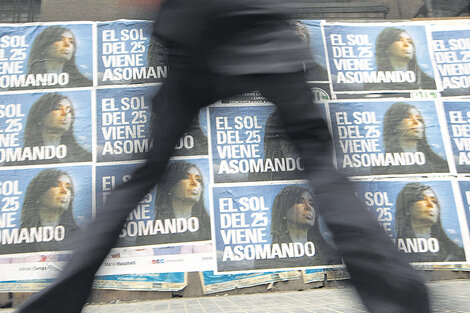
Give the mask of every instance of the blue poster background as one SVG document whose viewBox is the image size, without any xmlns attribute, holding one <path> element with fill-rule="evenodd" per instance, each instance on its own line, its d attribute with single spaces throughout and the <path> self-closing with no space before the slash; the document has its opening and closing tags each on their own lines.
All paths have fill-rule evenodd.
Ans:
<svg viewBox="0 0 470 313">
<path fill-rule="evenodd" d="M 153 95 L 158 91 L 158 87 L 139 87 L 137 88 L 107 89 L 101 89 L 97 91 L 97 161 L 101 162 L 110 161 L 119 161 L 140 159 L 144 159 L 151 146 L 151 140 L 149 134 L 149 128 L 151 120 L 151 108 Z"/>
<path fill-rule="evenodd" d="M 459 182 L 459 183 L 462 195 L 463 203 L 464 201 L 465 213 L 468 227 L 470 228 L 470 181 L 463 180 Z"/>
<path fill-rule="evenodd" d="M 30 94 L 6 94 L 0 95 L 0 102 L 6 107 L 0 107 L 4 114 L 0 115 L 0 133 L 9 133 L 9 129 L 18 131 L 13 131 L 10 133 L 15 133 L 18 140 L 16 140 L 9 145 L 3 147 L 23 147 L 24 141 L 24 132 L 29 112 L 32 107 L 37 100 L 48 93 L 34 93 Z M 73 105 L 74 114 L 73 127 L 74 136 L 78 144 L 91 153 L 92 151 L 92 134 L 90 121 L 91 119 L 92 101 L 91 92 L 87 90 L 81 90 L 79 91 L 58 91 L 54 93 L 67 97 Z M 10 113 L 16 113 L 12 117 Z M 15 123 L 14 119 L 18 119 Z"/>
<path fill-rule="evenodd" d="M 272 114 L 275 110 L 274 106 L 240 106 L 234 107 L 213 107 L 209 108 L 210 116 L 213 171 L 215 183 L 273 180 L 283 180 L 302 179 L 303 166 L 291 142 L 287 141 L 287 136 L 281 124 L 279 114 L 276 118 Z M 325 117 L 325 108 L 323 104 L 311 104 L 316 106 Z M 326 96 L 321 90 L 320 95 Z M 269 150 L 269 155 L 264 154 Z M 281 165 L 275 163 L 280 161 Z"/>
<path fill-rule="evenodd" d="M 0 54 L 1 61 L 12 62 L 18 62 L 19 67 L 13 72 L 4 74 L 11 75 L 19 75 L 28 73 L 28 59 L 31 53 L 31 49 L 34 41 L 37 36 L 48 27 L 59 26 L 64 27 L 71 31 L 75 38 L 75 63 L 79 72 L 92 81 L 93 75 L 93 57 L 92 53 L 93 49 L 92 27 L 92 23 L 72 24 L 63 23 L 65 24 L 48 25 L 6 26 L 0 26 L 0 50 L 4 50 Z M 3 77 L 0 81 L 1 90 L 13 89 L 8 87 Z M 74 87 L 73 82 L 69 84 L 61 87 Z"/>
<path fill-rule="evenodd" d="M 321 26 L 322 21 L 318 20 L 302 20 L 298 22 L 301 23 L 308 29 L 309 37 L 307 40 L 309 40 L 309 45 L 312 52 L 313 56 L 314 63 L 306 71 L 306 76 L 308 81 L 327 81 L 330 79 L 328 77 L 327 66 Z M 301 26 L 297 25 L 298 30 Z"/>
<path fill-rule="evenodd" d="M 133 164 L 125 164 L 101 166 L 97 167 L 96 172 L 96 201 L 97 213 L 101 210 L 106 198 L 114 188 L 123 182 L 129 180 L 134 170 L 138 168 L 141 163 L 135 163 Z M 144 198 L 139 204 L 139 211 L 134 210 L 130 215 L 128 221 L 147 221 L 155 219 L 155 202 L 158 186 L 155 186 Z M 186 161 L 196 166 L 202 173 L 202 177 L 204 188 L 204 205 L 207 211 L 209 211 L 209 192 L 210 180 L 208 159 L 191 159 Z M 131 236 L 124 234 L 121 238 L 119 246 L 129 246 L 145 244 L 152 244 L 148 242 L 139 241 L 138 236 Z M 170 162 L 178 162 L 178 160 L 174 160 Z"/>
<path fill-rule="evenodd" d="M 449 133 L 456 168 L 458 173 L 470 173 L 470 125 L 470 110 L 469 108 L 470 102 L 462 100 L 463 101 L 449 101 L 443 102 Z"/>
<path fill-rule="evenodd" d="M 152 34 L 153 22 L 149 21 L 119 21 L 115 22 L 98 23 L 98 71 L 99 85 L 122 84 L 148 83 L 153 82 L 161 82 L 167 76 L 168 70 L 165 57 L 166 53 L 164 47 L 155 40 L 151 35 Z"/>
<path fill-rule="evenodd" d="M 273 213 L 273 206 L 275 199 L 278 195 L 282 198 L 287 199 L 286 195 L 291 193 L 284 188 L 295 184 L 282 184 L 276 185 L 240 186 L 220 187 L 213 187 L 213 200 L 214 210 L 213 221 L 217 254 L 217 268 L 219 272 L 244 271 L 256 269 L 283 268 L 299 267 L 337 264 L 341 264 L 340 259 L 332 257 L 327 261 L 316 258 L 317 256 L 321 258 L 331 252 L 322 250 L 325 238 L 326 232 L 322 232 L 322 238 L 313 238 L 317 250 L 315 255 L 310 258 L 302 257 L 271 258 L 263 259 L 249 258 L 246 253 L 243 259 L 237 259 L 239 253 L 234 253 L 233 257 L 226 253 L 227 248 L 236 251 L 240 246 L 245 247 L 260 245 L 270 245 L 274 243 L 271 232 Z M 310 193 L 308 186 L 304 184 L 295 185 Z M 314 216 L 316 220 L 319 216 L 319 212 L 313 203 Z M 317 219 L 311 227 L 318 226 L 322 227 Z M 278 200 L 282 203 L 289 200 Z M 281 206 L 277 209 L 284 210 Z M 249 233 L 257 233 L 250 236 Z"/>
<path fill-rule="evenodd" d="M 373 154 L 381 155 L 385 153 L 384 140 L 384 118 L 385 114 L 394 103 L 405 103 L 415 107 L 419 112 L 424 122 L 424 128 L 427 144 L 431 150 L 444 160 L 446 156 L 438 118 L 435 105 L 433 101 L 399 100 L 397 99 L 393 101 L 369 102 L 330 102 L 329 107 L 333 133 L 333 139 L 336 156 L 336 160 L 339 171 L 349 176 L 378 175 L 390 173 L 391 174 L 417 174 L 422 172 L 412 172 L 413 167 L 409 166 L 410 170 L 407 169 L 407 164 L 396 168 L 397 170 L 390 171 L 391 167 L 383 168 L 376 166 L 374 167 L 370 157 L 366 157 Z M 444 168 L 439 171 L 444 171 L 448 172 L 448 168 Z M 399 136 L 399 129 L 393 136 Z M 359 158 L 357 162 L 353 161 L 355 157 Z M 355 148 L 354 144 L 361 145 Z"/>
<path fill-rule="evenodd" d="M 385 28 L 390 27 L 400 28 L 410 35 L 414 43 L 417 62 L 421 70 L 431 79 L 435 77 L 428 49 L 428 44 L 424 25 L 397 24 L 387 26 L 383 25 L 375 25 L 372 27 L 368 25 L 338 24 L 328 24 L 324 25 L 325 36 L 333 89 L 336 92 L 345 92 L 374 90 L 421 89 L 435 89 L 435 83 L 430 80 L 428 85 L 405 85 L 399 88 L 399 83 L 392 82 L 374 86 L 373 82 L 368 83 L 361 79 L 347 79 L 348 83 L 342 82 L 341 78 L 338 74 L 345 70 L 353 75 L 362 72 L 369 72 L 377 70 L 377 65 L 375 59 L 376 55 L 375 48 L 377 37 Z M 340 64 L 335 64 L 335 60 L 338 62 L 345 60 L 343 65 L 344 70 L 339 68 Z M 349 60 L 360 63 L 352 65 L 348 64 Z"/>
<path fill-rule="evenodd" d="M 72 166 L 66 167 L 62 166 L 52 167 L 64 171 L 72 178 L 75 195 L 73 205 L 74 209 L 73 213 L 77 223 L 82 227 L 91 221 L 91 208 L 92 210 L 91 187 L 92 182 L 91 173 L 91 166 Z M 18 181 L 19 190 L 22 194 L 19 196 L 18 200 L 20 204 L 20 208 L 16 213 L 15 217 L 18 222 L 17 226 L 11 228 L 19 228 L 20 216 L 26 190 L 31 180 L 46 168 L 33 168 L 29 169 L 24 169 L 0 171 L 1 176 L 3 177 L 2 181 L 6 181 L 6 176 L 9 181 Z M 1 196 L 2 200 L 5 196 Z"/>
<path fill-rule="evenodd" d="M 417 182 L 425 186 L 429 186 L 436 195 L 440 205 L 440 214 L 442 225 L 448 237 L 462 247 L 463 243 L 454 195 L 454 191 L 450 181 L 445 181 L 429 180 L 427 181 L 381 181 L 355 182 L 358 198 L 364 202 L 368 208 L 370 212 L 376 216 L 378 221 L 390 237 L 396 238 L 395 218 L 396 214 L 396 203 L 397 195 L 407 183 Z"/>
<path fill-rule="evenodd" d="M 459 30 L 432 31 L 432 47 L 438 70 L 439 75 L 442 81 L 442 85 L 443 91 L 441 91 L 441 96 L 466 96 L 470 95 L 470 77 L 468 69 L 470 65 L 470 29 Z"/>
<path fill-rule="evenodd" d="M 152 145 L 150 134 L 150 126 L 152 122 L 152 99 L 159 89 L 159 86 L 142 87 L 102 89 L 97 90 L 97 162 L 121 161 L 145 159 L 146 155 Z M 175 147 L 174 156 L 193 155 L 207 155 L 207 108 L 202 108 L 198 116 L 198 125 L 194 124 L 190 129 L 180 140 Z M 161 114 L 165 117 L 166 112 L 155 111 L 156 116 Z"/>
</svg>

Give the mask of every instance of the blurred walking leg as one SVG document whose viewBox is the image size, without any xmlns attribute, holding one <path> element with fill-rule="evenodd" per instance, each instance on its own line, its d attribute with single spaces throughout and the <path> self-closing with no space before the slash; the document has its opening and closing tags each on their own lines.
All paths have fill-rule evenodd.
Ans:
<svg viewBox="0 0 470 313">
<path fill-rule="evenodd" d="M 419 312 L 429 312 L 427 292 L 421 277 L 414 271 L 405 258 L 360 201 L 354 196 L 354 185 L 334 168 L 331 153 L 331 138 L 326 124 L 319 109 L 314 106 L 311 92 L 301 73 L 266 75 L 260 80 L 262 84 L 261 91 L 264 96 L 278 107 L 283 124 L 288 134 L 300 153 L 308 179 L 314 191 L 320 213 L 333 234 L 336 245 L 349 271 L 352 281 L 368 309 L 372 312 L 388 313 Z"/>
<path fill-rule="evenodd" d="M 70 260 L 59 277 L 44 290 L 28 299 L 20 308 L 18 312 L 27 313 L 50 313 L 54 312 L 77 313 L 81 312 L 91 288 L 95 275 L 108 253 L 116 243 L 120 232 L 129 214 L 146 194 L 154 187 L 164 170 L 170 156 L 177 142 L 192 121 L 201 106 L 209 104 L 197 102 L 203 98 L 192 92 L 186 83 L 186 77 L 174 70 L 155 98 L 153 110 L 156 112 L 152 120 L 154 124 L 152 129 L 153 147 L 149 153 L 146 163 L 135 171 L 130 180 L 116 187 L 106 201 L 103 209 L 97 212 L 95 220 L 75 238 L 72 248 L 74 252 Z"/>
</svg>

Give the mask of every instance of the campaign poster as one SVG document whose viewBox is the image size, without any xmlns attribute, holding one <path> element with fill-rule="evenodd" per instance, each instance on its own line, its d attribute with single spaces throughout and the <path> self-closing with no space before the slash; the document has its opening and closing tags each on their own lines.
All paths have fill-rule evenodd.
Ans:
<svg viewBox="0 0 470 313">
<path fill-rule="evenodd" d="M 262 185 L 219 187 L 213 187 L 213 217 L 214 237 L 216 250 L 217 272 L 227 273 L 260 270 L 271 270 L 289 268 L 299 268 L 317 266 L 328 266 L 341 264 L 341 260 L 335 248 L 329 244 L 320 225 L 319 216 L 313 196 L 306 185 L 300 184 Z"/>
<path fill-rule="evenodd" d="M 2 270 L 0 273 L 0 284 L 2 288 L 10 286 L 12 291 L 37 291 L 45 287 L 47 283 L 50 283 L 54 277 L 58 275 L 65 264 L 70 258 L 71 251 L 65 251 L 61 252 L 53 251 L 42 251 L 33 253 L 23 253 L 3 255 L 0 256 L 0 264 L 2 264 Z"/>
<path fill-rule="evenodd" d="M 87 162 L 92 162 L 92 139 L 91 106 L 92 100 L 90 90 L 66 91 L 43 93 L 19 94 L 6 94 L 0 95 L 0 165 L 5 166 L 13 166 L 56 163 Z"/>
<path fill-rule="evenodd" d="M 170 244 L 154 246 L 120 247 L 112 249 L 108 256 L 102 264 L 97 274 L 98 276 L 137 274 L 158 273 L 164 273 L 189 272 L 211 270 L 214 268 L 214 259 L 212 253 L 212 244 L 208 241 L 199 242 L 176 244 Z"/>
<path fill-rule="evenodd" d="M 178 291 L 184 289 L 187 285 L 186 273 L 181 272 L 177 272 L 173 273 L 158 273 L 138 274 L 97 276 L 93 283 L 93 289 L 99 289 L 121 290 L 134 291 Z M 54 279 L 21 279 L 10 281 L 0 281 L 0 292 L 37 292 L 48 286 Z"/>
<path fill-rule="evenodd" d="M 129 84 L 136 84 L 162 82 L 167 77 L 168 71 L 168 67 L 166 63 L 166 52 L 164 46 L 156 38 L 152 37 L 153 22 L 149 21 L 129 21 L 121 20 L 119 21 L 98 23 L 98 85 Z"/>
<path fill-rule="evenodd" d="M 428 49 L 428 40 L 425 26 L 415 23 L 371 24 L 347 24 L 335 23 L 323 25 L 324 29 L 332 85 L 334 92 L 397 91 L 395 90 L 406 91 L 421 89 L 434 90 L 439 86 L 436 86 L 434 69 Z"/>
<path fill-rule="evenodd" d="M 102 264 L 97 274 L 99 276 L 108 276 L 107 282 L 99 281 L 99 287 L 112 289 L 121 287 L 129 290 L 143 288 L 143 286 L 151 286 L 150 278 L 142 279 L 141 275 L 157 276 L 157 273 L 174 273 L 212 270 L 214 266 L 214 260 L 212 252 L 212 246 L 209 241 L 191 243 L 154 246 L 145 246 L 121 248 L 113 248 Z M 45 280 L 56 277 L 72 256 L 72 251 L 59 252 L 55 251 L 46 252 L 42 251 L 36 253 L 0 255 L 0 263 L 3 269 L 0 273 L 0 288 L 10 285 L 13 290 L 27 291 L 37 285 L 29 284 L 29 280 L 33 283 L 45 283 Z M 154 290 L 165 288 L 177 288 L 175 281 L 168 281 L 168 284 L 163 284 L 159 286 L 153 286 Z M 136 275 L 135 281 L 131 279 L 128 275 Z M 123 281 L 129 281 L 127 286 Z"/>
<path fill-rule="evenodd" d="M 235 274 L 216 274 L 212 271 L 204 271 L 200 273 L 203 292 L 205 294 L 209 294 L 231 290 L 250 287 L 264 284 L 268 284 L 280 281 L 299 279 L 301 276 L 299 271 L 270 272 Z"/>
<path fill-rule="evenodd" d="M 442 27 L 434 27 L 432 33 L 432 43 L 431 45 L 440 78 L 442 82 L 442 87 L 441 96 L 470 96 L 470 27 L 463 29 L 452 29 L 442 30 Z"/>
<path fill-rule="evenodd" d="M 470 181 L 466 180 L 463 180 L 459 182 L 460 187 L 463 201 L 465 210 L 465 214 L 467 222 L 468 229 L 470 230 Z"/>
<path fill-rule="evenodd" d="M 325 51 L 325 47 L 321 27 L 322 20 L 299 20 L 294 22 L 297 29 L 297 33 L 302 37 L 309 46 L 312 53 L 313 60 L 312 64 L 306 64 L 305 71 L 307 81 L 324 82 L 328 82 L 329 81 Z"/>
<path fill-rule="evenodd" d="M 158 114 L 165 114 L 155 110 L 152 114 L 152 99 L 159 89 L 158 85 L 150 87 L 144 87 L 101 89 L 96 91 L 97 97 L 97 162 L 137 160 L 145 159 L 147 153 L 153 146 L 153 140 L 151 136 L 152 119 Z M 203 108 L 195 117 L 189 128 L 176 144 L 173 155 L 180 156 L 207 155 L 207 109 Z"/>
<path fill-rule="evenodd" d="M 458 101 L 447 101 L 443 102 L 450 139 L 457 173 L 470 173 L 470 108 L 469 110 L 470 101 L 460 100 Z"/>
<path fill-rule="evenodd" d="M 30 252 L 53 251 L 59 251 L 71 236 L 81 231 L 83 227 L 91 221 L 92 209 L 92 202 L 91 193 L 92 183 L 91 166 L 75 166 L 73 167 L 60 167 L 8 170 L 0 170 L 0 201 L 1 205 L 0 214 L 0 225 L 1 237 L 0 254 L 8 254 Z"/>
<path fill-rule="evenodd" d="M 349 176 L 384 175 L 438 173 L 448 173 L 449 169 L 442 137 L 441 130 L 434 101 L 410 101 L 406 99 L 397 99 L 393 101 L 329 102 L 337 169 L 341 172 Z"/>
<path fill-rule="evenodd" d="M 97 161 L 102 162 L 144 159 L 153 144 L 151 139 L 149 130 L 151 123 L 151 111 L 152 97 L 157 91 L 159 87 L 140 87 L 138 88 L 100 89 L 96 91 L 97 117 L 96 116 L 97 134 Z"/>
<path fill-rule="evenodd" d="M 8 25 L 0 27 L 0 91 L 46 88 L 87 87 L 93 85 L 93 50 L 92 23 L 68 23 L 64 24 L 26 25 L 16 26 Z"/>
<path fill-rule="evenodd" d="M 363 201 L 370 212 L 374 215 L 389 237 L 394 240 L 399 250 L 406 254 L 411 262 L 466 262 L 458 211 L 454 195 L 454 190 L 450 181 L 420 181 L 380 181 L 356 182 L 357 194 L 359 199 Z"/>
<path fill-rule="evenodd" d="M 116 247 L 122 247 L 176 243 L 210 240 L 209 194 L 208 187 L 210 182 L 209 169 L 209 163 L 207 159 L 197 159 L 183 160 L 179 159 L 170 161 L 161 179 L 160 183 L 141 200 L 130 214 L 127 221 L 120 234 L 120 239 Z M 140 164 L 121 164 L 117 165 L 100 166 L 96 168 L 96 193 L 97 213 L 102 209 L 107 197 L 116 186 L 130 180 L 134 171 Z"/>
<path fill-rule="evenodd" d="M 179 291 L 183 289 L 187 286 L 187 274 L 183 272 L 176 272 L 172 273 L 154 273 L 142 274 L 120 275 L 113 275 L 97 276 L 94 281 L 93 286 L 94 289 L 125 290 L 130 291 Z"/>
<path fill-rule="evenodd" d="M 295 180 L 303 178 L 303 164 L 294 146 L 288 137 L 281 124 L 279 111 L 273 105 L 250 105 L 241 106 L 213 106 L 209 108 L 211 131 L 211 138 L 214 179 L 216 183 L 258 181 L 285 180 Z M 324 117 L 324 106 L 320 104 L 312 104 L 322 111 Z"/>
</svg>

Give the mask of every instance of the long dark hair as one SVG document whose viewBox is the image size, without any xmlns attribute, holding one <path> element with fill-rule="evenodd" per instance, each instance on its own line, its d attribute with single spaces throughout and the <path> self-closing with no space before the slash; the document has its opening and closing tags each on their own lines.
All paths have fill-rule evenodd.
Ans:
<svg viewBox="0 0 470 313">
<path fill-rule="evenodd" d="M 169 163 L 160 181 L 157 186 L 157 190 L 155 204 L 155 220 L 164 219 L 171 219 L 175 217 L 172 206 L 172 198 L 173 200 L 172 190 L 181 180 L 185 178 L 188 172 L 192 168 L 196 168 L 202 176 L 202 173 L 199 168 L 195 165 L 189 162 L 183 161 L 176 161 Z M 198 217 L 201 231 L 207 231 L 210 235 L 210 219 L 204 204 L 204 185 L 201 180 L 201 195 L 199 200 L 192 208 L 191 216 Z"/>
<path fill-rule="evenodd" d="M 404 29 L 393 27 L 387 27 L 379 34 L 376 40 L 375 53 L 375 59 L 378 72 L 379 71 L 393 71 L 392 64 L 391 66 L 389 49 L 390 45 L 399 40 L 402 33 L 407 33 Z M 392 85 L 394 89 L 407 89 L 411 88 L 414 89 L 418 88 L 429 89 L 436 89 L 435 80 L 422 71 L 417 61 L 416 54 L 416 46 L 412 38 L 410 37 L 414 49 L 412 58 L 407 62 L 407 71 L 411 71 L 415 73 L 416 77 L 416 81 L 407 83 L 395 83 Z"/>
<path fill-rule="evenodd" d="M 385 152 L 391 153 L 396 152 L 403 152 L 399 142 L 400 136 L 398 127 L 402 120 L 409 117 L 409 111 L 414 108 L 422 116 L 418 109 L 414 106 L 403 102 L 396 102 L 385 112 L 383 127 L 383 137 Z M 438 162 L 447 163 L 431 149 L 427 141 L 425 127 L 425 122 L 421 116 L 421 121 L 423 124 L 424 129 L 422 138 L 418 140 L 417 149 L 425 154 L 427 162 Z"/>
<path fill-rule="evenodd" d="M 396 200 L 396 207 L 395 226 L 397 233 L 397 238 L 415 238 L 416 236 L 412 227 L 411 214 L 410 210 L 417 201 L 423 200 L 423 193 L 427 190 L 429 190 L 436 194 L 430 186 L 415 182 L 415 183 L 407 183 L 399 193 Z M 439 214 L 437 222 L 431 226 L 431 237 L 435 238 L 440 242 L 441 252 L 446 254 L 455 251 L 461 252 L 462 248 L 449 238 L 443 228 L 441 220 L 441 205 L 436 196 L 436 202 L 439 209 Z"/>
<path fill-rule="evenodd" d="M 43 30 L 35 39 L 32 46 L 28 61 L 28 74 L 42 74 L 47 73 L 46 62 L 50 57 L 48 54 L 49 47 L 55 42 L 60 40 L 63 33 L 67 31 L 72 34 L 74 46 L 74 51 L 72 57 L 64 63 L 62 70 L 63 73 L 69 73 L 69 85 L 74 86 L 87 86 L 92 84 L 92 81 L 83 75 L 78 69 L 75 62 L 75 57 L 77 49 L 77 44 L 75 36 L 71 30 L 62 26 L 50 26 Z"/>
<path fill-rule="evenodd" d="M 71 157 L 75 156 L 78 160 L 85 161 L 91 158 L 91 154 L 78 144 L 75 138 L 74 131 L 75 111 L 72 103 L 68 97 L 57 93 L 49 93 L 40 97 L 33 105 L 29 112 L 24 133 L 24 147 L 44 146 L 44 143 L 42 135 L 44 127 L 46 127 L 45 120 L 46 116 L 57 107 L 60 101 L 64 99 L 68 100 L 71 104 L 70 108 L 72 116 L 72 120 L 69 129 L 65 131 L 60 140 L 60 144 L 66 145 L 68 150 L 67 155 Z"/>
<path fill-rule="evenodd" d="M 48 114 L 55 109 L 59 102 L 65 99 L 72 103 L 68 97 L 55 93 L 49 93 L 42 96 L 34 103 L 29 112 L 24 133 L 24 147 L 43 146 L 44 144 L 42 136 L 43 129 L 47 126 L 45 123 L 45 119 Z M 77 144 L 73 132 L 73 127 L 75 116 L 75 112 L 72 104 L 71 108 L 72 121 L 69 129 L 61 136 L 61 144 Z"/>
<path fill-rule="evenodd" d="M 50 26 L 43 30 L 35 39 L 33 43 L 28 61 L 28 66 L 29 74 L 41 74 L 46 72 L 45 62 L 49 59 L 48 52 L 50 46 L 55 42 L 61 40 L 61 35 L 67 31 L 71 33 L 73 37 L 74 46 L 75 48 L 72 56 L 70 60 L 66 61 L 63 68 L 63 71 L 73 75 L 74 72 L 78 72 L 75 62 L 75 55 L 77 47 L 75 37 L 72 32 L 67 28 L 60 26 Z"/>
<path fill-rule="evenodd" d="M 51 188 L 56 186 L 59 178 L 64 175 L 68 177 L 72 181 L 68 173 L 62 170 L 54 169 L 47 169 L 40 172 L 37 176 L 32 179 L 27 188 L 21 213 L 21 228 L 40 227 L 41 225 L 39 210 L 41 204 L 41 200 L 45 193 Z M 71 185 L 71 198 L 69 206 L 61 215 L 59 219 L 59 225 L 64 226 L 67 232 L 79 229 L 73 216 L 73 204 L 75 193 L 73 183 Z"/>
<path fill-rule="evenodd" d="M 301 199 L 302 195 L 306 192 L 311 193 L 308 189 L 298 185 L 290 185 L 283 188 L 277 195 L 273 203 L 272 210 L 271 233 L 272 243 L 288 243 L 293 242 L 288 231 L 287 220 L 287 211 Z M 307 233 L 307 240 L 313 242 L 316 246 L 320 248 L 320 251 L 324 251 L 332 248 L 324 239 L 320 231 L 318 220 L 318 212 L 315 213 L 315 225 L 309 229 Z"/>
<path fill-rule="evenodd" d="M 376 63 L 378 71 L 393 71 L 392 67 L 389 60 L 389 50 L 390 45 L 399 40 L 402 33 L 408 33 L 403 29 L 392 27 L 387 27 L 379 34 L 376 40 L 375 53 Z M 416 56 L 416 47 L 414 42 L 411 38 L 414 50 L 412 59 L 407 63 L 407 69 L 415 72 L 419 72 L 419 67 L 417 63 Z"/>
</svg>

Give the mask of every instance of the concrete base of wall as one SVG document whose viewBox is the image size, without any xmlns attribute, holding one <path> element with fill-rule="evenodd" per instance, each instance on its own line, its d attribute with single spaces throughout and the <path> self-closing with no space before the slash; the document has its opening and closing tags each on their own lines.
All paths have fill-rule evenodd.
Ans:
<svg viewBox="0 0 470 313">
<path fill-rule="evenodd" d="M 277 282 L 272 284 L 267 284 L 244 288 L 236 289 L 208 295 L 203 294 L 200 278 L 198 272 L 188 273 L 188 286 L 181 291 L 173 292 L 143 291 L 126 291 L 99 289 L 94 289 L 90 296 L 90 303 L 110 303 L 120 301 L 124 302 L 154 300 L 169 299 L 176 297 L 195 297 L 208 296 L 227 295 L 248 294 L 269 292 L 290 291 L 301 290 L 325 287 L 332 288 L 348 285 L 350 280 L 332 281 L 324 281 L 305 284 L 302 278 L 286 281 Z M 432 281 L 458 279 L 470 279 L 470 272 L 466 271 L 437 270 L 421 271 L 425 281 Z M 33 294 L 28 292 L 18 292 L 13 294 L 5 293 L 0 293 L 0 307 L 5 304 L 10 302 L 13 307 L 17 307 L 21 303 Z"/>
<path fill-rule="evenodd" d="M 0 308 L 4 308 L 11 307 L 12 305 L 12 294 L 8 293 L 0 293 Z"/>
</svg>

